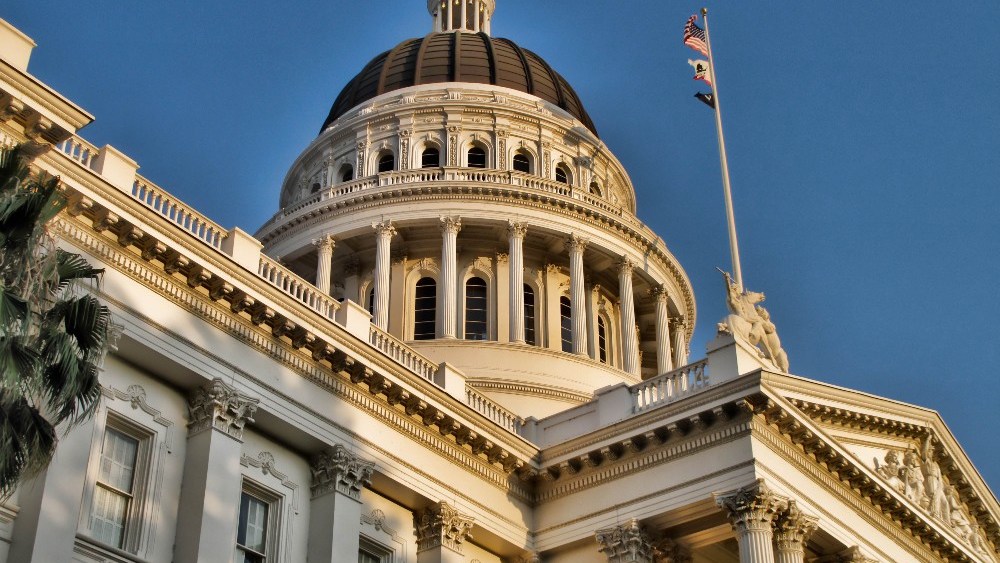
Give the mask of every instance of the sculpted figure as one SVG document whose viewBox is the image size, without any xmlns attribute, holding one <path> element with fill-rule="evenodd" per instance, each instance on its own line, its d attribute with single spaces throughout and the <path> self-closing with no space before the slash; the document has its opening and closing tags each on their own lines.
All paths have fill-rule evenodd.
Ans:
<svg viewBox="0 0 1000 563">
<path fill-rule="evenodd" d="M 949 485 L 946 489 L 946 496 L 949 512 L 949 521 L 954 530 L 962 537 L 970 541 L 972 540 L 971 536 L 973 531 L 969 520 L 966 516 L 961 502 L 954 487 Z"/>
<path fill-rule="evenodd" d="M 876 469 L 876 473 L 883 477 L 893 489 L 899 492 L 905 492 L 905 486 L 903 481 L 900 476 L 904 468 L 900 465 L 898 453 L 893 450 L 889 450 L 884 458 L 885 464 L 881 466 L 877 458 L 874 459 L 874 464 Z"/>
<path fill-rule="evenodd" d="M 727 305 L 730 313 L 717 327 L 719 332 L 728 333 L 758 349 L 760 354 L 771 361 L 782 371 L 788 372 L 789 365 L 786 352 L 782 349 L 775 325 L 771 322 L 769 314 L 765 308 L 759 305 L 765 298 L 764 293 L 748 291 L 741 292 L 738 286 L 727 272 L 723 272 L 727 288 Z"/>
<path fill-rule="evenodd" d="M 904 485 L 904 495 L 910 500 L 922 506 L 924 499 L 924 478 L 921 470 L 919 457 L 916 451 L 910 450 L 904 456 L 904 466 L 901 470 L 901 475 Z"/>
<path fill-rule="evenodd" d="M 929 436 L 925 441 L 923 451 L 923 465 L 924 487 L 928 502 L 928 509 L 933 516 L 942 519 L 947 519 L 949 515 L 948 499 L 945 494 L 941 470 L 939 466 L 934 459 L 934 450 Z"/>
</svg>

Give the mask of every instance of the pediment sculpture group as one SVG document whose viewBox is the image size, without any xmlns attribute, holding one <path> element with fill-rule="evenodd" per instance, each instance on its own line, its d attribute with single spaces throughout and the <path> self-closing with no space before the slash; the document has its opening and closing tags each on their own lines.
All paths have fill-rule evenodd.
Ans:
<svg viewBox="0 0 1000 563">
<path fill-rule="evenodd" d="M 951 527 L 953 531 L 976 550 L 985 552 L 987 548 L 976 524 L 968 515 L 954 487 L 944 481 L 939 464 L 935 461 L 933 444 L 928 436 L 919 452 L 915 447 L 901 453 L 895 450 L 889 450 L 884 457 L 884 463 L 880 463 L 877 457 L 873 459 L 875 471 L 895 490 L 939 521 Z"/>
</svg>

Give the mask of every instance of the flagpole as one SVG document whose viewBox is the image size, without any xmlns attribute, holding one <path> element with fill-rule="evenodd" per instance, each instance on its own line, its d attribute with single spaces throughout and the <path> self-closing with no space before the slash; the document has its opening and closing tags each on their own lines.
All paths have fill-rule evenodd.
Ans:
<svg viewBox="0 0 1000 563">
<path fill-rule="evenodd" d="M 743 285 L 731 192 L 726 152 L 722 124 L 719 88 L 715 73 L 715 67 L 710 40 L 709 25 L 707 18 L 707 8 L 702 8 L 701 12 L 705 26 L 705 36 L 709 60 L 709 71 L 714 93 L 715 119 L 716 123 L 727 217 L 733 273 L 738 290 L 742 293 Z"/>
</svg>

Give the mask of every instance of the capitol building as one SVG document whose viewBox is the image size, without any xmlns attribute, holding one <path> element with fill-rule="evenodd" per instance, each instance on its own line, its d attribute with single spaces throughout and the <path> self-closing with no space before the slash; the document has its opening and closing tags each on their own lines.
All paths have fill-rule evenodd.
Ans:
<svg viewBox="0 0 1000 563">
<path fill-rule="evenodd" d="M 431 0 L 418 38 L 370 48 L 374 58 L 344 83 L 316 137 L 289 166 L 274 215 L 253 233 L 220 225 L 137 172 L 138 164 L 117 147 L 92 145 L 78 132 L 95 118 L 30 73 L 31 33 L 0 20 L 0 145 L 28 144 L 36 154 L 32 166 L 62 178 L 70 203 L 52 227 L 60 245 L 106 270 L 97 295 L 111 310 L 121 335 L 102 366 L 102 400 L 97 415 L 63 436 L 52 464 L 0 504 L 0 563 L 530 563 L 607 563 L 1000 562 L 1000 505 L 936 411 L 791 375 L 773 324 L 755 316 L 753 295 L 731 287 L 728 318 L 699 319 L 691 281 L 665 241 L 635 216 L 640 188 L 608 147 L 572 86 L 540 55 L 493 32 L 494 0 Z M 707 350 L 689 349 L 695 321 L 720 328 Z"/>
</svg>

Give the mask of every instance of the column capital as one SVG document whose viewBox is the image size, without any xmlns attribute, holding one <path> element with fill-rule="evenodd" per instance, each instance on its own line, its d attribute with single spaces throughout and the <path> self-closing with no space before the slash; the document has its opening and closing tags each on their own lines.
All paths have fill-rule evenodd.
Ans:
<svg viewBox="0 0 1000 563">
<path fill-rule="evenodd" d="M 498 251 L 495 254 L 495 259 L 498 264 L 508 263 L 510 256 L 508 253 Z"/>
<path fill-rule="evenodd" d="M 667 288 L 662 284 L 658 284 L 650 289 L 649 294 L 656 302 L 665 302 L 669 299 L 669 294 Z"/>
<path fill-rule="evenodd" d="M 387 236 L 390 238 L 396 235 L 396 230 L 394 226 L 391 221 L 383 221 L 381 222 L 373 222 L 372 227 L 378 235 L 383 236 Z"/>
<path fill-rule="evenodd" d="M 682 330 L 687 327 L 686 318 L 682 315 L 670 317 L 669 323 L 673 326 L 675 330 Z"/>
<path fill-rule="evenodd" d="M 566 245 L 571 254 L 575 252 L 583 252 L 590 241 L 586 238 L 580 236 L 574 233 L 569 236 L 566 240 Z"/>
<path fill-rule="evenodd" d="M 620 275 L 632 275 L 634 268 L 634 263 L 628 258 L 623 256 L 617 264 L 618 271 Z"/>
<path fill-rule="evenodd" d="M 442 216 L 440 218 L 441 225 L 440 226 L 442 234 L 457 234 L 462 228 L 461 218 L 457 216 L 452 217 Z"/>
<path fill-rule="evenodd" d="M 244 426 L 253 422 L 252 416 L 258 407 L 259 400 L 250 398 L 228 385 L 221 378 L 215 378 L 207 385 L 198 388 L 189 396 L 188 404 L 190 419 L 188 426 L 190 435 L 208 429 L 214 429 L 224 433 L 242 442 Z"/>
<path fill-rule="evenodd" d="M 809 538 L 818 526 L 818 518 L 804 514 L 798 507 L 795 500 L 788 500 L 788 509 L 778 515 L 774 523 L 774 537 L 778 551 L 787 551 L 804 552 L 805 545 Z"/>
<path fill-rule="evenodd" d="M 332 449 L 322 452 L 313 458 L 310 465 L 312 476 L 311 490 L 313 499 L 334 491 L 341 493 L 355 500 L 360 500 L 360 492 L 362 488 L 370 483 L 375 466 L 374 462 L 366 461 L 357 456 L 338 443 Z"/>
<path fill-rule="evenodd" d="M 526 235 L 527 229 L 527 222 L 516 222 L 513 220 L 508 220 L 508 226 L 507 230 L 509 237 L 515 238 L 519 238 L 523 239 Z"/>
<path fill-rule="evenodd" d="M 654 548 L 647 533 L 640 525 L 637 519 L 633 518 L 623 524 L 595 531 L 595 538 L 600 546 L 601 550 L 607 557 L 609 563 L 652 563 L 654 554 Z"/>
<path fill-rule="evenodd" d="M 460 553 L 462 549 L 462 543 L 467 539 L 471 538 L 471 529 L 474 523 L 474 518 L 461 513 L 446 502 L 439 502 L 415 514 L 415 520 L 417 535 L 418 552 L 441 546 L 449 548 Z"/>
<path fill-rule="evenodd" d="M 715 500 L 717 505 L 725 509 L 733 528 L 738 534 L 750 531 L 770 531 L 773 523 L 779 514 L 788 509 L 788 500 L 770 490 L 761 478 L 755 484 L 741 488 L 731 493 L 716 496 Z"/>
<path fill-rule="evenodd" d="M 333 236 L 329 234 L 324 234 L 319 237 L 311 241 L 314 246 L 321 251 L 326 250 L 330 251 L 334 250 L 336 242 Z"/>
</svg>

